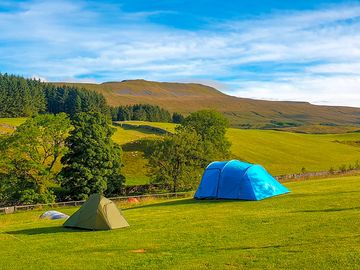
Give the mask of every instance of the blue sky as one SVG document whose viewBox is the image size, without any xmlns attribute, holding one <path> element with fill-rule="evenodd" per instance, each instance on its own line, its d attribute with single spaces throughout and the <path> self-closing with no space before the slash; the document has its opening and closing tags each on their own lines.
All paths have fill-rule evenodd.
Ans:
<svg viewBox="0 0 360 270">
<path fill-rule="evenodd" d="M 114 1 L 71 1 L 67 0 L 49 1 L 34 0 L 26 1 L 15 1 L 1 0 L 0 5 L 0 71 L 51 81 L 99 82 L 141 78 L 149 80 L 191 82 L 198 82 L 214 86 L 222 91 L 235 96 L 261 99 L 309 101 L 316 104 L 360 106 L 360 1 L 284 1 L 264 0 L 260 1 L 168 0 L 146 1 L 142 0 Z"/>
</svg>

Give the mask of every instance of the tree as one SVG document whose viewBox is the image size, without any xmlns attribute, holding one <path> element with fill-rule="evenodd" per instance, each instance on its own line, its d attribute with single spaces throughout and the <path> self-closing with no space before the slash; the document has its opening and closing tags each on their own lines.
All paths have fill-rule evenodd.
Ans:
<svg viewBox="0 0 360 270">
<path fill-rule="evenodd" d="M 185 117 L 181 114 L 175 112 L 174 114 L 173 112 L 172 118 L 172 122 L 174 123 L 181 124 L 183 122 L 184 118 Z"/>
<path fill-rule="evenodd" d="M 204 150 L 200 136 L 191 128 L 183 128 L 177 130 L 176 134 L 164 138 L 164 140 L 157 143 L 154 148 L 155 149 L 149 160 L 149 171 L 153 179 L 153 183 L 159 183 L 175 192 L 179 190 L 188 190 L 195 187 L 197 185 L 206 162 Z"/>
<path fill-rule="evenodd" d="M 72 122 L 74 129 L 70 132 L 70 136 L 66 140 L 66 146 L 70 149 L 61 159 L 63 167 L 59 175 L 59 180 L 62 186 L 66 191 L 70 198 L 75 199 L 86 199 L 91 193 L 110 194 L 118 192 L 125 178 L 120 174 L 121 162 L 121 148 L 110 139 L 115 129 L 109 125 L 109 120 L 102 114 L 98 112 L 91 112 L 89 113 L 80 113 L 75 116 Z"/>
<path fill-rule="evenodd" d="M 115 121 L 120 121 L 135 120 L 139 121 L 162 122 L 171 122 L 171 113 L 166 110 L 158 106 L 146 104 L 137 104 L 135 105 L 121 106 L 119 107 L 111 108 L 112 118 Z"/>
<path fill-rule="evenodd" d="M 42 86 L 39 81 L 26 79 L 17 76 L 5 74 L 0 74 L 0 117 L 8 117 L 31 116 L 36 114 L 45 110 L 46 103 L 44 94 L 42 90 Z"/>
<path fill-rule="evenodd" d="M 185 127 L 190 127 L 194 129 L 199 135 L 204 143 L 208 153 L 209 159 L 225 159 L 229 157 L 230 153 L 230 148 L 231 144 L 225 136 L 229 123 L 227 119 L 220 113 L 212 110 L 203 110 L 192 113 L 184 119 L 182 125 Z"/>
<path fill-rule="evenodd" d="M 56 85 L 42 82 L 38 80 L 21 78 L 17 76 L 0 73 L 0 117 L 18 117 L 23 116 L 27 117 L 46 112 L 53 113 L 65 112 L 72 116 L 77 112 L 98 111 L 110 116 L 110 110 L 103 95 L 83 88 L 79 88 L 74 86 Z"/>
<path fill-rule="evenodd" d="M 20 203 L 44 203 L 54 201 L 54 197 L 49 188 L 55 185 L 54 179 L 58 171 L 56 170 L 55 165 L 65 150 L 64 141 L 70 129 L 70 121 L 66 114 L 62 113 L 57 115 L 40 115 L 29 119 L 23 124 L 12 134 L 2 138 L 0 153 L 1 158 L 0 163 L 0 196 L 3 202 Z"/>
<path fill-rule="evenodd" d="M 149 160 L 149 171 L 154 183 L 160 183 L 176 192 L 178 189 L 185 190 L 195 188 L 198 184 L 203 170 L 209 163 L 215 160 L 220 160 L 228 158 L 230 154 L 230 143 L 225 137 L 228 122 L 220 113 L 213 111 L 206 110 L 193 113 L 184 119 L 183 124 L 176 128 L 176 133 L 165 138 L 154 146 L 154 150 Z"/>
</svg>

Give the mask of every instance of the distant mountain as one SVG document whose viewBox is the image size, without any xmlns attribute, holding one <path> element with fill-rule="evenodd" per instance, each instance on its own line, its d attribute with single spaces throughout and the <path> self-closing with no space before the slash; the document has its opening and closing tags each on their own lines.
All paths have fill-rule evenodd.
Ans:
<svg viewBox="0 0 360 270">
<path fill-rule="evenodd" d="M 119 82 L 108 82 L 100 84 L 76 83 L 55 83 L 70 85 L 87 88 L 103 94 L 106 98 L 109 104 L 113 106 L 143 103 L 158 105 L 173 112 L 180 112 L 185 114 L 202 109 L 214 109 L 223 112 L 229 119 L 233 127 L 256 128 L 276 128 L 293 127 L 305 125 L 314 125 L 327 127 L 332 126 L 343 125 L 360 126 L 360 108 L 333 106 L 319 106 L 304 102 L 278 101 L 270 101 L 241 98 L 227 95 L 214 88 L 200 84 L 190 83 L 178 83 L 156 82 L 141 80 L 126 80 Z"/>
</svg>

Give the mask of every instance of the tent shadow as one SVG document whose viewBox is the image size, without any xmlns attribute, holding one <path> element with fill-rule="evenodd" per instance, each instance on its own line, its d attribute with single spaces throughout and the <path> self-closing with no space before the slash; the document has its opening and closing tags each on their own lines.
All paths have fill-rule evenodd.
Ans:
<svg viewBox="0 0 360 270">
<path fill-rule="evenodd" d="M 10 231 L 4 232 L 11 235 L 34 235 L 45 234 L 64 233 L 83 232 L 89 232 L 89 230 L 76 229 L 70 228 L 66 228 L 62 226 L 54 226 L 50 227 L 45 227 L 26 229 L 14 231 Z"/>
<path fill-rule="evenodd" d="M 221 203 L 228 202 L 232 202 L 245 203 L 250 201 L 240 200 L 233 200 L 217 199 L 213 199 L 199 200 L 191 198 L 187 199 L 177 199 L 170 201 L 161 202 L 152 204 L 141 205 L 128 208 L 121 210 L 124 211 L 134 209 L 146 208 L 153 207 L 165 207 L 170 206 L 189 205 L 207 205 Z"/>
</svg>

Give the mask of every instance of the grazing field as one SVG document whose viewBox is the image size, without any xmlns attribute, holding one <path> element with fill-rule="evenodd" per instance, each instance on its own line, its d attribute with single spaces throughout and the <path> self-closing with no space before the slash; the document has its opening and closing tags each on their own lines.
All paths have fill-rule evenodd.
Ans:
<svg viewBox="0 0 360 270">
<path fill-rule="evenodd" d="M 238 158 L 253 163 L 263 164 L 270 172 L 276 175 L 292 173 L 300 173 L 303 167 L 307 171 L 316 171 L 329 170 L 330 167 L 337 169 L 343 164 L 347 166 L 354 163 L 360 159 L 360 147 L 355 145 L 351 145 L 341 142 L 360 141 L 360 133 L 330 134 L 304 134 L 266 130 L 251 130 L 229 129 L 227 135 L 232 144 L 231 152 Z"/>
<path fill-rule="evenodd" d="M 337 170 L 340 166 L 347 165 L 345 166 L 353 165 L 360 160 L 360 138 L 360 133 L 328 134 L 306 134 L 268 130 L 262 130 L 240 129 L 230 128 L 227 133 L 227 137 L 232 143 L 231 151 L 234 158 L 253 163 L 261 164 L 273 174 L 277 175 L 293 173 L 299 173 L 304 170 L 307 171 L 316 171 L 329 170 L 331 167 Z M 175 129 L 176 125 L 171 123 L 161 123 L 134 121 L 126 121 L 125 123 L 134 127 L 122 127 L 118 125 L 114 126 L 116 129 L 113 139 L 123 147 L 124 151 L 123 159 L 124 163 L 123 172 L 127 179 L 127 184 L 131 185 L 149 183 L 149 178 L 147 175 L 147 161 L 144 156 L 144 146 L 141 142 L 142 139 L 153 139 L 160 138 L 161 134 L 137 126 L 141 125 L 158 127 L 173 133 Z M 0 119 L 0 129 L 2 123 L 17 125 L 24 121 L 24 119 Z"/>
<path fill-rule="evenodd" d="M 273 174 L 277 175 L 293 173 L 299 173 L 303 171 L 316 171 L 329 170 L 331 167 L 337 169 L 343 165 L 354 165 L 360 158 L 360 144 L 354 144 L 348 143 L 360 141 L 360 133 L 328 134 L 306 134 L 268 130 L 253 130 L 229 128 L 227 135 L 232 144 L 231 151 L 234 158 L 263 165 Z M 149 179 L 145 176 L 147 163 L 142 153 L 143 148 L 139 147 L 138 149 L 133 149 L 132 154 L 124 168 L 126 173 L 129 168 L 136 168 L 136 173 L 137 183 L 147 183 Z M 135 126 L 141 125 L 145 125 L 163 128 L 171 132 L 174 131 L 176 125 L 169 123 L 159 123 L 132 121 L 128 121 L 127 124 L 131 124 Z M 121 144 L 128 141 L 119 136 L 116 141 Z M 150 136 L 143 132 L 143 138 Z M 125 156 L 130 154 L 130 152 L 125 152 Z M 134 178 L 131 178 L 130 185 Z"/>
<path fill-rule="evenodd" d="M 0 269 L 250 269 L 360 269 L 360 177 L 338 178 L 286 183 L 293 193 L 257 202 L 233 201 L 196 201 L 192 199 L 182 199 L 166 201 L 151 201 L 139 205 L 127 204 L 123 212 L 131 227 L 112 231 L 84 231 L 61 228 L 62 221 L 40 220 L 38 218 L 42 211 L 25 212 L 8 215 L 0 215 Z M 58 209 L 70 215 L 77 208 Z"/>
</svg>

